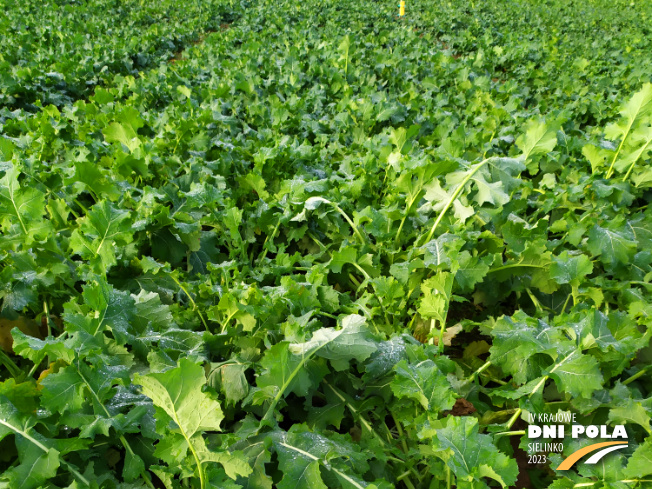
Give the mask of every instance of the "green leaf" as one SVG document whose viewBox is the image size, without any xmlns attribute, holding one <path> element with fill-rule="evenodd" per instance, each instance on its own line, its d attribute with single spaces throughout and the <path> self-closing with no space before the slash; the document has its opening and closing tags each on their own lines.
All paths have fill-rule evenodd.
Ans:
<svg viewBox="0 0 652 489">
<path fill-rule="evenodd" d="M 500 452 L 493 443 L 490 436 L 478 433 L 478 419 L 471 417 L 449 417 L 445 428 L 438 429 L 433 440 L 433 446 L 439 452 L 435 452 L 436 456 L 444 460 L 459 480 L 464 481 L 479 481 L 484 477 L 489 477 L 495 480 L 503 487 L 511 486 L 516 480 L 518 473 L 518 467 L 515 460 Z"/>
<path fill-rule="evenodd" d="M 318 460 L 310 460 L 305 463 L 296 463 L 296 460 L 289 457 L 281 457 L 282 461 L 280 465 L 281 470 L 284 472 L 284 476 L 278 486 L 279 489 L 304 489 L 328 489 L 321 477 Z M 291 448 L 287 452 L 292 453 Z"/>
<path fill-rule="evenodd" d="M 376 342 L 372 338 L 366 326 L 366 320 L 360 315 L 350 315 L 342 318 L 342 327 L 339 331 L 331 328 L 322 328 L 316 331 L 310 340 L 304 343 L 291 344 L 288 351 L 299 356 L 308 356 L 316 355 L 323 358 L 329 359 L 338 370 L 348 367 L 348 360 L 355 359 L 360 362 L 368 358 L 377 348 Z"/>
<path fill-rule="evenodd" d="M 132 241 L 133 237 L 129 220 L 130 215 L 128 211 L 114 207 L 109 201 L 103 200 L 92 207 L 87 215 L 80 220 L 80 227 L 73 232 L 70 241 L 71 252 L 78 254 L 84 259 L 89 260 L 101 271 L 106 271 L 116 263 L 116 249 L 120 250 L 117 244 L 124 245 Z"/>
<path fill-rule="evenodd" d="M 141 144 L 141 142 L 133 128 L 129 125 L 122 124 L 115 122 L 113 122 L 103 130 L 103 134 L 107 142 L 117 142 L 122 144 L 132 152 L 136 150 Z"/>
<path fill-rule="evenodd" d="M 455 275 L 455 281 L 464 292 L 468 292 L 472 291 L 476 284 L 480 283 L 488 273 L 490 268 L 489 265 L 491 257 L 483 257 L 473 256 L 467 251 L 463 251 L 458 255 L 459 267 Z"/>
<path fill-rule="evenodd" d="M 323 430 L 330 426 L 332 426 L 339 430 L 341 423 L 345 417 L 346 399 L 342 399 L 340 393 L 335 391 L 335 387 L 331 387 L 324 389 L 324 393 L 327 403 L 325 406 L 307 408 L 308 410 L 307 423 L 313 430 Z"/>
<path fill-rule="evenodd" d="M 57 411 L 61 413 L 68 411 L 76 411 L 81 408 L 85 400 L 83 393 L 84 383 L 74 367 L 70 366 L 62 369 L 58 372 L 47 375 L 40 383 L 43 387 L 43 401 L 48 409 Z"/>
<path fill-rule="evenodd" d="M 139 478 L 145 469 L 144 462 L 141 457 L 137 455 L 131 450 L 126 450 L 122 475 L 127 482 L 133 482 Z"/>
<path fill-rule="evenodd" d="M 615 141 L 619 141 L 617 149 L 615 147 L 607 156 L 611 162 L 606 174 L 607 178 L 611 177 L 614 170 L 627 171 L 625 178 L 629 176 L 636 162 L 641 158 L 646 158 L 652 151 L 652 83 L 645 83 L 640 91 L 634 94 L 628 102 L 621 108 L 619 120 L 606 126 L 604 131 L 606 138 Z M 584 153 L 593 158 L 592 165 L 596 155 L 596 151 Z M 598 153 L 604 155 L 604 150 Z"/>
<path fill-rule="evenodd" d="M 428 279 L 421 284 L 421 289 L 423 293 L 418 310 L 423 317 L 437 319 L 441 324 L 445 324 L 450 301 L 452 297 L 452 288 L 454 281 L 454 274 L 447 272 L 441 272 Z"/>
<path fill-rule="evenodd" d="M 40 364 L 48 355 L 55 359 L 60 359 L 70 364 L 74 358 L 74 353 L 72 350 L 72 345 L 68 346 L 63 339 L 50 337 L 44 340 L 41 340 L 32 336 L 28 336 L 15 327 L 12 331 L 13 343 L 13 350 L 19 355 L 30 360 L 35 364 Z"/>
<path fill-rule="evenodd" d="M 620 112 L 621 119 L 615 123 L 608 125 L 605 129 L 605 134 L 608 139 L 613 140 L 623 140 L 628 136 L 631 129 L 637 125 L 637 121 L 641 121 L 646 119 L 652 115 L 652 83 L 647 83 L 642 86 L 641 90 L 635 93 L 623 106 Z"/>
<path fill-rule="evenodd" d="M 626 476 L 630 478 L 644 478 L 647 476 L 652 475 L 652 438 L 647 438 L 634 452 L 629 458 L 625 472 Z"/>
<path fill-rule="evenodd" d="M 102 195 L 113 200 L 119 198 L 122 193 L 109 176 L 106 176 L 96 162 L 87 160 L 75 161 L 75 175 L 65 181 L 66 183 L 74 185 L 79 191 L 88 190 L 95 195 Z"/>
<path fill-rule="evenodd" d="M 11 484 L 9 487 L 18 487 L 28 489 L 35 489 L 42 486 L 48 479 L 55 477 L 60 464 L 58 451 L 52 448 L 45 452 L 33 444 L 28 444 L 21 452 L 19 465 L 4 472 L 0 477 Z"/>
<path fill-rule="evenodd" d="M 434 414 L 452 408 L 456 398 L 446 377 L 445 373 L 441 372 L 432 360 L 427 360 L 416 365 L 409 364 L 403 359 L 394 367 L 395 375 L 391 383 L 392 392 L 399 398 L 408 398 L 416 400 L 426 411 Z"/>
<path fill-rule="evenodd" d="M 531 357 L 539 353 L 546 353 L 556 359 L 560 345 L 565 343 L 562 331 L 549 325 L 542 320 L 534 319 L 519 311 L 511 317 L 503 317 L 498 320 L 491 331 L 494 341 L 490 351 L 490 361 L 495 365 L 500 366 L 505 373 L 511 374 L 518 383 L 522 384 L 529 380 L 526 366 Z"/>
<path fill-rule="evenodd" d="M 182 85 L 178 85 L 176 88 L 179 93 L 180 93 L 184 96 L 189 99 L 191 98 L 191 90 L 187 87 Z"/>
<path fill-rule="evenodd" d="M 510 199 L 509 195 L 504 190 L 503 183 L 499 181 L 497 182 L 487 182 L 482 174 L 479 173 L 471 179 L 476 184 L 477 192 L 473 198 L 480 206 L 487 202 L 493 205 L 499 206 L 507 203 Z"/>
<path fill-rule="evenodd" d="M 594 391 L 601 389 L 604 381 L 598 362 L 594 357 L 577 352 L 566 361 L 555 366 L 554 371 L 550 373 L 551 377 L 556 381 L 560 392 L 567 392 L 574 397 L 579 397 L 590 398 Z"/>
<path fill-rule="evenodd" d="M 331 262 L 329 263 L 329 267 L 332 271 L 336 273 L 340 273 L 344 264 L 353 264 L 357 263 L 357 254 L 356 249 L 350 246 L 347 246 L 341 250 L 333 252 Z"/>
<path fill-rule="evenodd" d="M 0 180 L 0 225 L 7 235 L 22 234 L 25 244 L 29 244 L 34 239 L 38 240 L 45 238 L 50 230 L 49 223 L 43 218 L 45 213 L 45 197 L 42 192 L 28 185 L 21 185 L 18 181 L 19 170 L 12 168 Z"/>
<path fill-rule="evenodd" d="M 373 379 L 378 378 L 390 372 L 399 361 L 405 358 L 406 352 L 406 342 L 404 338 L 400 336 L 396 336 L 387 341 L 379 342 L 377 350 L 365 364 L 365 379 Z"/>
<path fill-rule="evenodd" d="M 271 419 L 276 405 L 281 398 L 293 392 L 301 396 L 307 396 L 319 383 L 328 372 L 327 368 L 323 360 L 313 360 L 314 356 L 328 359 L 336 370 L 348 369 L 348 363 L 352 358 L 362 362 L 378 348 L 366 329 L 364 317 L 356 315 L 350 315 L 343 318 L 341 329 L 325 328 L 316 331 L 308 342 L 291 344 L 284 342 L 278 343 L 268 350 L 261 361 L 264 370 L 257 379 L 258 386 L 262 389 L 257 395 L 257 402 L 266 398 L 272 398 L 272 402 L 263 419 L 266 421 Z"/>
<path fill-rule="evenodd" d="M 618 124 L 611 125 L 605 133 L 609 139 L 615 140 L 626 134 L 627 128 L 632 126 L 637 119 L 643 119 L 648 116 L 652 116 L 652 83 L 645 83 L 641 88 L 641 90 L 635 93 L 622 108 L 620 112 L 622 119 Z"/>
<path fill-rule="evenodd" d="M 584 255 L 573 256 L 568 253 L 568 251 L 564 251 L 560 256 L 554 257 L 550 269 L 550 276 L 559 284 L 563 284 L 572 283 L 578 285 L 584 277 L 593 272 L 593 265 L 588 257 Z"/>
<path fill-rule="evenodd" d="M 223 392 L 228 403 L 234 404 L 243 399 L 248 395 L 250 386 L 245 376 L 245 372 L 249 366 L 246 364 L 240 363 L 235 359 L 215 365 L 209 378 L 209 383 Z"/>
<path fill-rule="evenodd" d="M 630 233 L 624 230 L 614 230 L 602 227 L 598 225 L 593 227 L 589 232 L 587 246 L 590 252 L 595 256 L 600 256 L 602 261 L 606 264 L 610 265 L 618 263 L 627 264 L 631 261 L 636 251 L 637 247 L 636 243 Z"/>
<path fill-rule="evenodd" d="M 263 390 L 263 397 L 276 398 L 284 397 L 292 393 L 302 396 L 307 396 L 310 391 L 315 388 L 328 371 L 324 363 L 311 360 L 310 356 L 300 357 L 289 352 L 289 342 L 281 342 L 266 351 L 260 363 L 263 370 L 256 380 L 257 385 Z"/>
<path fill-rule="evenodd" d="M 263 443 L 253 442 L 241 450 L 248 459 L 249 463 L 253 470 L 246 480 L 240 481 L 245 489 L 272 489 L 273 485 L 273 480 L 266 472 L 265 467 L 271 460 L 270 447 Z"/>
<path fill-rule="evenodd" d="M 59 456 L 71 451 L 87 449 L 87 445 L 74 438 L 56 440 L 46 438 L 33 429 L 36 419 L 29 414 L 22 414 L 16 408 L 6 397 L 0 395 L 0 441 L 11 434 L 15 435 L 15 441 L 19 464 L 1 474 L 0 479 L 10 482 L 12 487 L 26 487 L 30 489 L 35 489 L 42 486 L 47 480 L 56 476 L 60 464 L 64 464 L 77 480 L 86 486 L 90 483 L 70 465 L 62 460 Z"/>
<path fill-rule="evenodd" d="M 200 431 L 220 431 L 220 424 L 224 417 L 219 403 L 211 399 L 201 389 L 206 383 L 204 369 L 199 365 L 186 359 L 181 359 L 176 367 L 161 373 L 151 373 L 143 376 L 137 374 L 134 378 L 134 383 L 142 386 L 144 394 L 151 398 L 155 405 L 163 411 L 178 427 L 182 434 L 188 439 Z"/>
<path fill-rule="evenodd" d="M 243 177 L 238 179 L 239 184 L 245 188 L 249 188 L 257 194 L 259 198 L 265 200 L 269 198 L 269 193 L 265 190 L 266 186 L 266 182 L 262 176 L 254 173 L 250 173 Z"/>
<path fill-rule="evenodd" d="M 526 125 L 525 133 L 517 138 L 516 145 L 521 149 L 523 158 L 529 171 L 533 174 L 538 169 L 538 165 L 532 163 L 530 159 L 534 156 L 548 153 L 554 149 L 557 143 L 557 132 L 559 128 L 559 123 L 546 124 L 544 120 L 530 120 Z"/>
<path fill-rule="evenodd" d="M 279 467 L 284 474 L 278 486 L 280 489 L 291 488 L 326 488 L 320 473 L 320 465 L 335 475 L 345 487 L 363 488 L 369 485 L 355 475 L 368 471 L 367 456 L 360 452 L 360 449 L 343 436 L 335 434 L 328 437 L 320 433 L 313 432 L 303 425 L 297 424 L 292 427 L 288 433 L 276 432 L 272 435 L 274 447 L 279 459 Z"/>
<path fill-rule="evenodd" d="M 252 469 L 242 453 L 238 452 L 231 453 L 227 451 L 212 452 L 208 449 L 202 436 L 198 435 L 192 438 L 191 441 L 196 452 L 202 462 L 213 462 L 218 463 L 222 466 L 228 477 L 235 480 L 238 476 L 245 477 L 252 473 Z"/>
<path fill-rule="evenodd" d="M 650 435 L 652 435 L 652 430 L 650 426 L 650 415 L 648 410 L 644 408 L 642 404 L 632 399 L 625 399 L 618 403 L 619 405 L 610 409 L 608 417 L 610 424 L 637 424 L 643 428 Z"/>
<path fill-rule="evenodd" d="M 453 267 L 453 261 L 456 260 L 461 248 L 464 244 L 463 240 L 456 236 L 451 234 L 445 233 L 425 244 L 423 247 L 425 251 L 424 264 L 429 267 L 436 267 L 445 266 L 449 268 Z"/>
<path fill-rule="evenodd" d="M 426 191 L 425 198 L 427 201 L 432 203 L 432 209 L 436 211 L 441 212 L 445 207 L 454 194 L 454 190 L 447 191 L 441 187 L 439 180 L 435 178 L 423 187 Z M 459 199 L 454 199 L 453 204 L 454 216 L 462 222 L 464 222 L 476 213 L 472 206 L 462 204 Z M 466 175 L 465 171 L 458 180 L 460 180 Z"/>
<path fill-rule="evenodd" d="M 0 138 L 0 161 L 10 161 L 16 149 L 15 145 L 4 136 Z"/>
<path fill-rule="evenodd" d="M 588 144 L 582 147 L 582 153 L 589 161 L 591 165 L 592 173 L 596 173 L 600 169 L 606 165 L 607 159 L 611 153 L 609 150 L 602 149 L 590 144 Z"/>
</svg>

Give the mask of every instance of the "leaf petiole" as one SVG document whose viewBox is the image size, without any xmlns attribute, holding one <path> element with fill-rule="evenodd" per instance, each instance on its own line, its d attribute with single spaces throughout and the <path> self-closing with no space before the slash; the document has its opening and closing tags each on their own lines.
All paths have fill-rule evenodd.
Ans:
<svg viewBox="0 0 652 489">
<path fill-rule="evenodd" d="M 458 186 L 440 213 L 427 236 L 421 244 L 423 245 L 431 240 L 437 227 L 447 212 L 453 204 L 455 202 L 466 185 L 480 169 L 486 165 L 490 161 L 497 158 L 495 157 L 491 157 L 485 159 L 476 165 L 466 176 Z"/>
<path fill-rule="evenodd" d="M 178 281 L 171 273 L 170 276 L 173 280 L 186 295 L 189 299 L 193 306 L 193 310 L 197 311 L 198 314 L 206 330 L 206 331 L 210 331 L 208 326 L 202 314 L 193 298 L 179 280 Z"/>
<path fill-rule="evenodd" d="M 50 453 L 50 449 L 48 448 L 30 435 L 25 431 L 7 422 L 0 418 L 0 423 L 18 434 L 26 439 L 46 453 Z M 67 467 L 68 470 L 81 482 L 86 486 L 90 486 L 90 482 L 80 473 L 73 467 L 64 460 L 60 458 L 60 462 Z"/>
</svg>

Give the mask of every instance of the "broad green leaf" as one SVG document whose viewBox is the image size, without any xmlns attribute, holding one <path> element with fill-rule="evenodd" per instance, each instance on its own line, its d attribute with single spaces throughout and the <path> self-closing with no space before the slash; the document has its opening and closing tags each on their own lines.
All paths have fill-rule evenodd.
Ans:
<svg viewBox="0 0 652 489">
<path fill-rule="evenodd" d="M 360 315 L 350 315 L 342 318 L 342 328 L 338 330 L 330 328 L 322 328 L 316 331 L 310 340 L 304 343 L 290 344 L 289 351 L 298 356 L 310 356 L 315 355 L 328 359 L 335 365 L 342 368 L 348 366 L 349 359 L 355 359 L 361 362 L 370 356 L 377 348 L 376 342 L 372 338 L 366 326 L 366 320 Z"/>
<path fill-rule="evenodd" d="M 635 93 L 622 108 L 620 112 L 621 118 L 617 123 L 611 124 L 605 128 L 605 134 L 608 139 L 615 140 L 621 140 L 627 137 L 632 127 L 635 127 L 637 121 L 645 120 L 652 115 L 652 83 L 647 83 L 642 86 L 641 90 Z"/>
<path fill-rule="evenodd" d="M 127 482 L 133 482 L 137 480 L 141 475 L 145 469 L 144 462 L 141 457 L 133 452 L 133 450 L 126 450 L 124 464 L 122 474 L 124 478 Z"/>
<path fill-rule="evenodd" d="M 58 372 L 47 375 L 40 383 L 43 388 L 42 400 L 49 409 L 62 413 L 66 411 L 75 411 L 81 408 L 85 400 L 83 389 L 85 384 L 74 367 L 70 366 L 62 369 Z"/>
<path fill-rule="evenodd" d="M 443 459 L 460 481 L 467 481 L 480 480 L 484 477 L 489 477 L 495 480 L 503 487 L 511 486 L 516 480 L 518 473 L 518 468 L 515 460 L 500 452 L 493 443 L 489 435 L 479 434 L 479 428 L 477 419 L 472 417 L 449 417 L 446 427 L 437 430 L 433 442 L 436 456 Z"/>
<path fill-rule="evenodd" d="M 55 448 L 53 440 L 47 440 L 33 429 L 37 420 L 30 415 L 21 414 L 11 402 L 5 396 L 0 396 L 0 441 L 8 435 L 14 435 L 15 442 L 18 453 L 18 464 L 0 475 L 0 479 L 11 483 L 10 487 L 25 487 L 31 489 L 35 489 L 42 486 L 47 480 L 56 476 L 60 463 L 60 451 Z"/>
<path fill-rule="evenodd" d="M 338 251 L 333 252 L 331 262 L 328 264 L 331 270 L 336 273 L 340 273 L 344 264 L 353 264 L 357 263 L 357 252 L 355 248 L 348 246 L 343 249 Z"/>
<path fill-rule="evenodd" d="M 5 137 L 0 137 L 0 161 L 10 161 L 13 155 L 16 148 L 14 144 Z"/>
<path fill-rule="evenodd" d="M 562 284 L 572 283 L 579 285 L 581 280 L 593 271 L 593 265 L 588 257 L 582 254 L 576 256 L 570 255 L 566 250 L 562 254 L 554 258 L 550 268 L 550 275 L 557 283 Z"/>
<path fill-rule="evenodd" d="M 645 442 L 638 446 L 632 455 L 628 460 L 627 467 L 625 470 L 626 475 L 631 478 L 638 478 L 642 479 L 652 474 L 652 438 L 648 438 Z"/>
<path fill-rule="evenodd" d="M 285 397 L 291 393 L 295 393 L 300 396 L 305 396 L 318 385 L 328 371 L 323 362 L 311 360 L 310 356 L 303 356 L 295 355 L 289 351 L 289 342 L 281 342 L 266 351 L 264 356 L 259 363 L 263 369 L 261 374 L 256 379 L 257 384 L 269 398 Z"/>
<path fill-rule="evenodd" d="M 252 473 L 252 469 L 241 452 L 231 453 L 227 451 L 221 451 L 217 452 L 211 451 L 207 448 L 204 438 L 200 435 L 196 435 L 190 440 L 200 460 L 204 463 L 209 462 L 219 463 L 224 469 L 228 477 L 235 480 L 238 476 L 245 477 Z"/>
<path fill-rule="evenodd" d="M 403 359 L 394 367 L 395 375 L 391 383 L 392 392 L 399 398 L 408 398 L 416 400 L 425 410 L 434 414 L 452 408 L 456 398 L 446 377 L 430 359 L 416 365 L 410 364 Z"/>
<path fill-rule="evenodd" d="M 476 284 L 481 283 L 489 271 L 490 257 L 483 257 L 473 256 L 467 251 L 463 251 L 458 255 L 459 267 L 455 275 L 455 281 L 464 292 L 472 291 Z"/>
<path fill-rule="evenodd" d="M 238 179 L 239 183 L 245 188 L 249 188 L 257 194 L 260 199 L 267 200 L 269 197 L 269 193 L 265 190 L 266 186 L 266 183 L 264 179 L 261 175 L 254 173 L 250 173 L 245 176 Z"/>
<path fill-rule="evenodd" d="M 125 210 L 117 208 L 106 199 L 94 205 L 86 216 L 80 220 L 80 227 L 73 232 L 70 241 L 70 247 L 72 252 L 80 255 L 83 259 L 90 260 L 99 270 L 106 271 L 116 263 L 116 244 L 124 245 L 134 240 L 129 221 L 130 213 Z"/>
<path fill-rule="evenodd" d="M 199 431 L 220 431 L 220 424 L 224 417 L 219 403 L 211 399 L 201 389 L 206 383 L 205 371 L 201 366 L 186 359 L 179 360 L 178 367 L 159 373 L 152 373 L 145 375 L 135 375 L 134 383 L 142 385 L 144 394 L 151 398 L 155 405 L 168 415 L 185 437 L 189 438 Z"/>
<path fill-rule="evenodd" d="M 243 449 L 243 453 L 249 460 L 250 465 L 254 471 L 242 482 L 245 489 L 272 489 L 273 485 L 273 480 L 266 472 L 265 467 L 271 460 L 271 454 L 268 448 L 262 443 L 254 443 Z"/>
<path fill-rule="evenodd" d="M 596 173 L 599 170 L 604 167 L 608 160 L 608 158 L 612 153 L 611 151 L 600 148 L 590 144 L 588 144 L 582 147 L 582 153 L 587 159 L 590 163 L 592 171 L 592 173 Z"/>
<path fill-rule="evenodd" d="M 310 460 L 308 456 L 306 463 L 298 463 L 290 456 L 281 459 L 288 462 L 281 462 L 280 468 L 284 473 L 284 477 L 278 485 L 279 489 L 313 489 L 328 489 L 321 477 L 318 460 Z M 293 454 L 291 447 L 287 450 L 289 454 Z M 283 449 L 287 448 L 283 445 Z"/>
<path fill-rule="evenodd" d="M 37 189 L 25 183 L 21 185 L 18 181 L 19 171 L 15 168 L 11 168 L 0 180 L 0 225 L 6 234 L 22 234 L 26 244 L 32 241 L 45 238 L 50 229 L 49 223 L 44 219 L 45 209 L 45 195 Z"/>
<path fill-rule="evenodd" d="M 234 404 L 246 397 L 249 392 L 250 386 L 245 376 L 245 372 L 249 367 L 249 365 L 242 363 L 235 359 L 219 364 L 214 364 L 214 368 L 211 373 L 209 379 L 210 384 L 224 393 L 227 403 Z"/>
<path fill-rule="evenodd" d="M 379 342 L 377 350 L 365 364 L 365 378 L 374 379 L 382 376 L 390 372 L 399 361 L 405 358 L 406 343 L 404 338 L 400 336 L 396 336 L 387 341 Z"/>
<path fill-rule="evenodd" d="M 33 489 L 40 487 L 48 480 L 55 477 L 60 466 L 59 453 L 57 450 L 52 448 L 46 452 L 34 445 L 28 444 L 19 456 L 20 464 L 16 467 L 11 468 L 0 475 L 0 480 L 8 481 L 11 487 Z"/>
<path fill-rule="evenodd" d="M 610 409 L 608 419 L 611 424 L 636 424 L 642 427 L 648 434 L 652 435 L 652 429 L 650 425 L 650 417 L 649 410 L 644 408 L 641 402 L 630 399 L 626 399 L 618 403 L 619 405 Z"/>
<path fill-rule="evenodd" d="M 475 184 L 477 191 L 473 198 L 480 206 L 487 202 L 496 206 L 504 205 L 509 202 L 510 198 L 508 194 L 504 190 L 503 183 L 499 181 L 497 182 L 487 182 L 482 174 L 478 173 L 471 179 Z"/>
<path fill-rule="evenodd" d="M 652 152 L 652 125 L 643 126 L 638 127 L 630 133 L 628 143 L 618 159 L 614 164 L 614 168 L 620 172 L 627 172 L 626 176 L 640 159 L 648 159 Z M 652 115 L 649 120 L 652 122 Z"/>
<path fill-rule="evenodd" d="M 182 434 L 178 433 L 169 433 L 161 438 L 161 440 L 157 443 L 154 455 L 169 465 L 174 466 L 181 464 L 186 457 L 188 449 L 188 443 Z"/>
<path fill-rule="evenodd" d="M 328 403 L 324 406 L 314 407 L 308 407 L 308 415 L 306 419 L 308 425 L 314 430 L 322 430 L 327 429 L 330 425 L 339 430 L 342 422 L 345 417 L 345 412 L 348 400 L 334 387 L 329 384 L 324 390 L 325 397 Z"/>
<path fill-rule="evenodd" d="M 609 166 L 606 174 L 607 178 L 611 177 L 614 170 L 626 171 L 625 179 L 629 176 L 634 166 L 641 157 L 646 158 L 652 150 L 652 91 L 652 83 L 647 83 L 642 86 L 641 90 L 635 93 L 622 108 L 620 112 L 621 116 L 619 120 L 606 126 L 604 131 L 606 138 L 617 143 L 617 147 L 607 155 Z M 597 160 L 595 151 L 584 153 L 592 157 L 592 161 Z M 605 152 L 599 152 L 600 156 Z"/>
<path fill-rule="evenodd" d="M 652 83 L 646 83 L 642 86 L 640 91 L 636 92 L 620 112 L 621 116 L 629 120 L 633 120 L 638 117 L 640 118 L 645 116 L 652 115 Z"/>
<path fill-rule="evenodd" d="M 449 269 L 453 267 L 453 261 L 456 260 L 461 248 L 464 244 L 463 240 L 452 234 L 445 233 L 427 243 L 423 247 L 425 250 L 424 264 L 429 267 L 436 267 L 445 266 Z"/>
<path fill-rule="evenodd" d="M 442 188 L 438 179 L 434 178 L 431 183 L 424 185 L 424 190 L 426 190 L 425 199 L 432 204 L 432 209 L 437 212 L 441 212 L 452 197 L 454 190 L 448 191 Z M 474 215 L 475 211 L 473 207 L 469 205 L 464 205 L 458 198 L 453 201 L 453 210 L 454 216 L 462 222 L 464 222 L 470 217 Z"/>
<path fill-rule="evenodd" d="M 539 353 L 545 353 L 553 358 L 557 357 L 559 351 L 571 347 L 560 329 L 551 326 L 542 320 L 531 318 L 522 312 L 518 312 L 511 317 L 503 317 L 496 322 L 491 331 L 494 341 L 490 351 L 490 361 L 495 365 L 500 366 L 505 373 L 511 374 L 518 383 L 523 383 L 532 379 L 527 378 L 528 372 L 526 366 L 531 357 Z"/>
<path fill-rule="evenodd" d="M 447 272 L 441 272 L 428 279 L 421 284 L 423 295 L 421 299 L 418 311 L 423 317 L 437 319 L 441 324 L 445 324 L 449 305 L 452 295 L 452 288 L 454 281 L 454 274 Z"/>
<path fill-rule="evenodd" d="M 40 364 L 48 355 L 55 359 L 60 359 L 70 364 L 75 356 L 72 350 L 72 345 L 68 346 L 66 342 L 60 338 L 54 338 L 50 337 L 44 340 L 39 339 L 25 334 L 17 328 L 12 331 L 13 343 L 13 350 L 19 355 L 30 360 L 35 364 Z"/>
<path fill-rule="evenodd" d="M 17 433 L 20 434 L 32 428 L 36 421 L 28 414 L 23 414 L 12 404 L 10 400 L 3 395 L 0 398 L 0 440 L 4 439 L 6 436 Z"/>
<path fill-rule="evenodd" d="M 0 400 L 8 400 L 20 413 L 28 415 L 35 412 L 39 406 L 39 391 L 37 385 L 31 382 L 18 382 L 13 377 L 0 383 Z"/>
<path fill-rule="evenodd" d="M 122 193 L 115 183 L 111 181 L 111 177 L 104 174 L 99 166 L 96 162 L 87 160 L 75 161 L 75 175 L 65 181 L 66 183 L 74 185 L 80 192 L 84 190 L 89 190 L 95 195 L 103 195 L 111 200 L 115 200 L 120 197 Z"/>
<path fill-rule="evenodd" d="M 595 225 L 589 232 L 589 236 L 587 246 L 590 252 L 596 256 L 600 256 L 603 262 L 609 265 L 619 263 L 626 264 L 630 262 L 636 251 L 636 243 L 630 233 L 625 230 L 614 230 Z"/>
<path fill-rule="evenodd" d="M 178 92 L 180 93 L 188 99 L 192 98 L 191 97 L 191 91 L 188 87 L 181 85 L 179 85 L 176 87 Z"/>
<path fill-rule="evenodd" d="M 594 357 L 577 352 L 562 363 L 555 365 L 554 372 L 549 373 L 554 379 L 560 392 L 566 392 L 575 397 L 582 397 L 589 398 L 595 390 L 601 389 L 604 381 L 600 371 L 598 362 Z"/>
<path fill-rule="evenodd" d="M 534 156 L 548 153 L 554 149 L 557 143 L 557 132 L 559 129 L 559 122 L 547 123 L 542 120 L 532 120 L 527 123 L 524 134 L 518 137 L 516 141 L 517 146 L 521 149 L 523 158 L 529 171 L 534 174 L 539 167 L 531 162 L 532 157 Z"/>
<path fill-rule="evenodd" d="M 274 448 L 279 457 L 279 467 L 283 473 L 279 488 L 326 488 L 320 473 L 320 465 L 338 478 L 344 487 L 364 488 L 369 485 L 354 474 L 359 473 L 364 473 L 368 468 L 366 455 L 360 452 L 359 448 L 341 435 L 334 434 L 328 437 L 323 434 L 310 431 L 303 425 L 297 425 L 292 427 L 288 433 L 280 432 L 273 433 Z"/>
<path fill-rule="evenodd" d="M 141 145 L 141 141 L 135 131 L 130 125 L 113 122 L 103 130 L 103 134 L 107 142 L 117 142 L 122 144 L 132 152 L 136 150 Z"/>
<path fill-rule="evenodd" d="M 269 420 L 278 401 L 292 392 L 304 397 L 317 386 L 329 370 L 322 359 L 328 359 L 336 370 L 343 370 L 347 368 L 351 359 L 362 361 L 369 357 L 377 348 L 366 327 L 364 318 L 357 315 L 349 315 L 342 319 L 342 328 L 338 330 L 331 328 L 322 328 L 314 333 L 312 338 L 308 342 L 291 344 L 284 342 L 278 343 L 268 350 L 260 363 L 264 369 L 257 379 L 257 385 L 262 389 L 256 399 L 273 398 L 264 419 Z"/>
</svg>

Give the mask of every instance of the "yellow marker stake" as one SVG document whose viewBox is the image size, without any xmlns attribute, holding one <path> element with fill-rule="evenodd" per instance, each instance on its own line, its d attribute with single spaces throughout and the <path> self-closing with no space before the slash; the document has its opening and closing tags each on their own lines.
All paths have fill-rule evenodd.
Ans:
<svg viewBox="0 0 652 489">
<path fill-rule="evenodd" d="M 399 16 L 401 16 L 401 17 L 405 15 L 405 0 L 400 0 L 400 4 L 399 5 L 400 9 L 399 12 Z"/>
</svg>

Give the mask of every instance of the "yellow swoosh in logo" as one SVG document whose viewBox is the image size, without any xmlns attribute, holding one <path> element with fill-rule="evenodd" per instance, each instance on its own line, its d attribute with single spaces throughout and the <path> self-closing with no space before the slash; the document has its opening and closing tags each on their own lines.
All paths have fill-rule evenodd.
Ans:
<svg viewBox="0 0 652 489">
<path fill-rule="evenodd" d="M 586 463 L 591 464 L 597 463 L 603 456 L 612 451 L 628 446 L 628 442 L 603 442 L 597 443 L 582 448 L 569 455 L 555 470 L 568 470 L 582 457 L 587 454 L 603 448 L 605 448 L 592 456 Z"/>
</svg>

